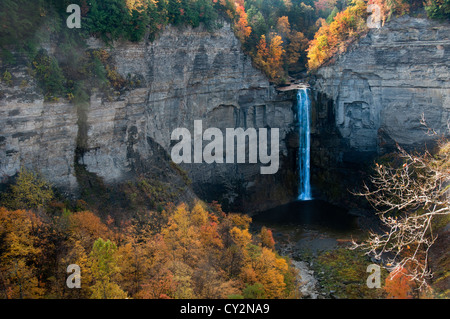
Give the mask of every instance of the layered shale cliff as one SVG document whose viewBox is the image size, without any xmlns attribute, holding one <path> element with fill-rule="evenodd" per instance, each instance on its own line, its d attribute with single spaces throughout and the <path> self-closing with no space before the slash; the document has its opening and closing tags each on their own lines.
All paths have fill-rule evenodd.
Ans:
<svg viewBox="0 0 450 319">
<path fill-rule="evenodd" d="M 448 127 L 450 107 L 450 24 L 446 22 L 442 23 L 424 19 L 403 16 L 387 23 L 381 29 L 373 29 L 358 42 L 353 44 L 346 53 L 336 57 L 326 65 L 320 68 L 313 79 L 314 93 L 312 149 L 313 183 L 330 197 L 338 197 L 339 192 L 348 193 L 346 189 L 354 185 L 367 166 L 373 164 L 372 160 L 377 156 L 396 150 L 396 143 L 407 149 L 422 148 L 435 138 L 426 134 L 427 130 L 421 123 L 422 113 L 430 129 L 434 129 L 438 135 L 448 134 Z"/>
<path fill-rule="evenodd" d="M 192 186 L 197 195 L 206 200 L 218 200 L 228 208 L 249 212 L 274 206 L 288 201 L 296 196 L 295 143 L 290 146 L 289 141 L 294 131 L 294 114 L 292 97 L 287 93 L 278 93 L 262 73 L 252 66 L 250 58 L 244 54 L 229 24 L 224 23 L 223 27 L 213 32 L 202 29 L 166 27 L 154 42 L 118 43 L 108 48 L 94 38 L 87 41 L 90 48 L 105 48 L 113 58 L 117 71 L 125 78 L 134 79 L 135 87 L 122 92 L 113 98 L 95 92 L 91 95 L 88 107 L 81 113 L 68 99 L 57 102 L 45 102 L 34 81 L 27 73 L 27 68 L 23 65 L 10 70 L 13 76 L 12 86 L 1 82 L 0 111 L 0 169 L 4 183 L 23 166 L 39 171 L 58 188 L 72 194 L 79 192 L 79 179 L 76 168 L 81 165 L 89 174 L 93 174 L 107 184 L 121 183 L 166 165 L 169 161 L 172 131 L 177 128 L 187 128 L 192 134 L 194 120 L 202 120 L 204 129 L 215 126 L 225 132 L 225 128 L 280 128 L 280 169 L 276 175 L 260 175 L 260 164 L 180 164 L 192 181 Z M 51 53 L 56 44 L 48 43 L 45 48 Z"/>
</svg>

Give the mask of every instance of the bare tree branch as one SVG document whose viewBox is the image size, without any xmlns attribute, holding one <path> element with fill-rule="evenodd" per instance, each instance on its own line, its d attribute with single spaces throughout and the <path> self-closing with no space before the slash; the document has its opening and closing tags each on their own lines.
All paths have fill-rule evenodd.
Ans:
<svg viewBox="0 0 450 319">
<path fill-rule="evenodd" d="M 404 269 L 408 270 L 406 275 L 418 283 L 419 289 L 427 286 L 427 280 L 433 276 L 428 266 L 428 256 L 429 250 L 437 238 L 432 229 L 432 220 L 438 216 L 450 213 L 449 189 L 450 175 L 450 141 L 440 142 L 440 153 L 433 155 L 427 152 L 422 155 L 411 155 L 398 146 L 399 154 L 403 164 L 398 167 L 387 167 L 376 163 L 375 174 L 371 179 L 372 186 L 364 185 L 362 192 L 355 194 L 365 197 L 376 210 L 379 218 L 386 231 L 382 233 L 370 232 L 368 239 L 360 244 L 353 241 L 352 249 L 360 248 L 364 250 L 366 254 L 380 260 L 383 254 L 393 256 L 388 258 L 387 265 L 392 267 L 392 277 Z M 434 130 L 428 131 L 435 135 Z"/>
</svg>

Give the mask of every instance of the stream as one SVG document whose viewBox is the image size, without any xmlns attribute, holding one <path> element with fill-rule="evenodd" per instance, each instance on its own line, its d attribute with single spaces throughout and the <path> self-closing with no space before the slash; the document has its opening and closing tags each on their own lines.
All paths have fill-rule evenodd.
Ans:
<svg viewBox="0 0 450 319">
<path fill-rule="evenodd" d="M 259 228 L 264 226 L 272 230 L 278 252 L 291 258 L 293 264 L 298 271 L 298 281 L 300 285 L 301 298 L 318 299 L 332 297 L 333 291 L 324 291 L 312 267 L 313 259 L 306 256 L 316 257 L 319 253 L 350 245 L 352 235 L 361 231 L 357 226 L 356 216 L 350 214 L 344 209 L 320 200 L 310 200 L 308 201 L 295 201 L 260 213 L 252 217 L 254 227 Z"/>
</svg>

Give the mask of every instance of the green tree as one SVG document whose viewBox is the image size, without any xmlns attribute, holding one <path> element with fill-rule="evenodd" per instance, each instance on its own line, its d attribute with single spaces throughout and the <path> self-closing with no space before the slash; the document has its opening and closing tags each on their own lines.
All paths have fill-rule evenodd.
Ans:
<svg viewBox="0 0 450 319">
<path fill-rule="evenodd" d="M 0 14 L 0 47 L 4 45 L 16 44 L 19 40 L 21 42 L 33 36 L 36 31 L 43 22 L 45 18 L 44 13 L 41 9 L 43 5 L 43 0 L 36 0 L 32 1 L 24 0 L 2 0 Z"/>
<path fill-rule="evenodd" d="M 243 295 L 245 299 L 263 299 L 266 297 L 264 289 L 264 286 L 260 283 L 256 283 L 253 285 L 247 285 L 245 289 L 243 291 Z"/>
<path fill-rule="evenodd" d="M 37 79 L 42 89 L 47 100 L 52 97 L 62 96 L 66 91 L 65 86 L 66 80 L 64 75 L 61 69 L 58 64 L 56 58 L 49 56 L 45 50 L 40 50 L 34 59 L 32 64 L 33 68 L 33 73 Z"/>
<path fill-rule="evenodd" d="M 95 284 L 91 287 L 92 291 L 92 295 L 91 298 L 96 299 L 122 299 L 127 298 L 127 295 L 114 280 L 114 278 L 119 271 L 116 254 L 117 246 L 109 240 L 105 241 L 99 237 L 94 244 L 90 256 L 92 260 L 92 274 L 95 280 Z"/>
<path fill-rule="evenodd" d="M 333 20 L 335 16 L 336 16 L 339 11 L 336 6 L 335 8 L 334 6 L 334 8 L 328 17 L 327 17 L 326 21 L 329 25 Z"/>
<path fill-rule="evenodd" d="M 3 202 L 7 207 L 14 209 L 36 209 L 44 206 L 55 197 L 50 184 L 39 175 L 25 168 L 21 168 L 16 179 L 15 183 L 11 185 L 10 192 L 4 195 Z"/>
<path fill-rule="evenodd" d="M 444 20 L 450 20 L 450 0 L 429 0 L 426 2 L 425 9 L 426 10 L 428 17 L 429 17 L 433 19 Z"/>
<path fill-rule="evenodd" d="M 89 13 L 86 19 L 87 28 L 91 33 L 100 37 L 106 42 L 118 39 L 126 34 L 125 26 L 129 25 L 130 21 L 130 15 L 127 7 L 125 1 L 121 0 L 91 0 L 90 3 Z"/>
</svg>

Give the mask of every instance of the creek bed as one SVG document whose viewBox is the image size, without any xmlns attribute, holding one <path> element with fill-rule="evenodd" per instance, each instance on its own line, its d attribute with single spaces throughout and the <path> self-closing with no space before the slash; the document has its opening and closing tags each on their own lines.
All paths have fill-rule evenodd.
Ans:
<svg viewBox="0 0 450 319">
<path fill-rule="evenodd" d="M 321 200 L 310 200 L 308 201 L 295 201 L 260 213 L 253 216 L 253 227 L 256 232 L 264 226 L 272 230 L 276 244 L 276 249 L 280 254 L 289 256 L 298 271 L 298 280 L 300 284 L 300 293 L 303 298 L 333 298 L 332 291 L 325 291 L 318 280 L 319 274 L 314 274 L 313 265 L 315 258 L 321 253 L 350 245 L 352 237 L 357 237 L 362 233 L 357 224 L 357 217 L 351 214 L 346 210 Z"/>
</svg>

